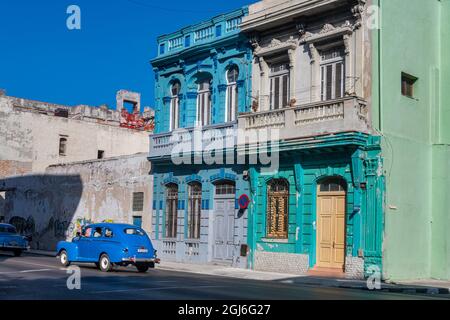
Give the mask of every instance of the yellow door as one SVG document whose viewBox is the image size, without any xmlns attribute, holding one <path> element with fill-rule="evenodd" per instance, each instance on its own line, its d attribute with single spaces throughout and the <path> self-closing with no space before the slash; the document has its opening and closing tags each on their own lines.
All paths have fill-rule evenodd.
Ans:
<svg viewBox="0 0 450 320">
<path fill-rule="evenodd" d="M 317 267 L 344 269 L 345 249 L 345 206 L 346 198 L 345 191 L 333 192 L 322 192 L 318 191 L 317 206 Z"/>
</svg>

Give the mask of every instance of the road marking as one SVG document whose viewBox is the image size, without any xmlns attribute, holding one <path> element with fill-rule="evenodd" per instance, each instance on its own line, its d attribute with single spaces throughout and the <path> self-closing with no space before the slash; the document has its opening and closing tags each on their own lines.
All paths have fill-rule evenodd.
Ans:
<svg viewBox="0 0 450 320">
<path fill-rule="evenodd" d="M 90 294 L 109 293 L 129 292 L 144 291 L 163 290 L 184 289 L 200 289 L 221 288 L 225 288 L 225 286 L 194 286 L 184 287 L 177 286 L 173 287 L 158 287 L 146 288 L 134 289 L 136 288 L 128 289 L 115 290 L 103 291 L 99 291 L 89 292 Z"/>
<path fill-rule="evenodd" d="M 52 271 L 54 269 L 37 269 L 33 270 L 26 270 L 18 271 L 4 272 L 0 272 L 0 274 L 10 274 L 25 273 L 42 272 L 48 271 Z"/>
<path fill-rule="evenodd" d="M 48 265 L 41 264 L 28 262 L 20 260 L 15 260 L 13 261 L 11 260 L 6 261 L 9 263 L 10 262 L 15 262 L 13 263 L 19 262 L 23 264 L 31 265 L 36 266 L 49 268 L 56 269 L 60 269 L 59 267 Z"/>
</svg>

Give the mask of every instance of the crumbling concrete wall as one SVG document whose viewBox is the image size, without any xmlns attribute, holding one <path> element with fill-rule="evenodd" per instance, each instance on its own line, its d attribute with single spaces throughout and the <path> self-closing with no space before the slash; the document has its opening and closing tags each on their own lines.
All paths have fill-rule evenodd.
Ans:
<svg viewBox="0 0 450 320">
<path fill-rule="evenodd" d="M 142 216 L 142 226 L 150 235 L 151 231 L 151 211 L 153 178 L 150 174 L 150 164 L 147 159 L 147 154 L 142 153 L 137 155 L 119 157 L 101 160 L 88 161 L 50 166 L 43 175 L 31 175 L 0 180 L 0 191 L 6 191 L 5 207 L 4 211 L 5 221 L 14 224 L 23 235 L 33 235 L 32 247 L 37 249 L 54 250 L 58 241 L 63 240 L 70 240 L 85 224 L 102 222 L 133 223 L 133 216 Z M 134 192 L 144 192 L 144 202 L 143 211 L 133 212 L 132 200 Z"/>
<path fill-rule="evenodd" d="M 30 172 L 43 174 L 49 165 L 96 159 L 100 150 L 104 152 L 105 158 L 148 152 L 149 145 L 148 132 L 128 129 L 120 127 L 120 113 L 103 107 L 98 108 L 83 106 L 73 108 L 0 95 L 0 178 L 12 175 Z M 59 144 L 61 136 L 67 139 L 67 148 L 64 156 L 59 154 Z M 70 111 L 68 117 L 55 116 L 55 111 L 59 108 Z M 8 172 L 2 168 L 7 168 Z"/>
</svg>

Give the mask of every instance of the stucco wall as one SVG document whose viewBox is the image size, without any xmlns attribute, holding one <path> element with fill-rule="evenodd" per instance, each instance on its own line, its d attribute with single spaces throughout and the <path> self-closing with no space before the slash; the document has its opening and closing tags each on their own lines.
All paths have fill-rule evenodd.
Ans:
<svg viewBox="0 0 450 320">
<path fill-rule="evenodd" d="M 406 279 L 429 278 L 437 275 L 432 270 L 433 243 L 436 239 L 433 229 L 435 225 L 446 221 L 443 215 L 448 218 L 448 205 L 445 213 L 436 214 L 435 210 L 443 210 L 435 205 L 443 194 L 438 192 L 431 176 L 442 177 L 442 173 L 438 173 L 437 168 L 446 165 L 438 160 L 443 155 L 433 151 L 433 144 L 437 143 L 443 132 L 439 126 L 443 102 L 439 98 L 440 79 L 444 76 L 441 62 L 446 60 L 440 53 L 441 31 L 441 12 L 445 12 L 444 3 L 448 6 L 447 1 L 397 0 L 374 1 L 381 4 L 381 33 L 374 32 L 374 70 L 376 74 L 374 81 L 374 89 L 377 94 L 373 110 L 374 126 L 383 134 L 383 155 L 385 159 L 386 189 L 386 206 L 384 252 L 384 277 L 388 279 Z M 419 78 L 415 85 L 414 99 L 401 95 L 401 77 L 402 71 Z M 437 266 L 440 271 L 448 267 L 448 263 Z"/>
<path fill-rule="evenodd" d="M 215 183 L 224 182 L 226 178 L 236 183 L 235 201 L 243 194 L 249 194 L 249 183 L 242 178 L 243 168 L 238 166 L 225 168 L 211 167 L 205 169 L 197 166 L 192 166 L 188 169 L 174 166 L 159 166 L 155 164 L 157 171 L 154 175 L 153 227 L 153 232 L 152 236 L 155 240 L 155 246 L 162 258 L 172 261 L 199 263 L 217 262 L 214 258 L 215 232 L 214 224 L 215 214 Z M 189 197 L 188 187 L 191 181 L 202 182 L 202 200 L 201 221 L 200 240 L 187 240 L 188 210 Z M 233 246 L 232 261 L 222 261 L 237 267 L 247 268 L 247 257 L 241 256 L 241 245 L 247 245 L 247 225 L 248 219 L 247 210 L 242 211 L 235 207 L 235 217 L 233 223 Z M 166 216 L 166 186 L 168 182 L 178 184 L 178 208 L 177 235 L 176 239 L 169 239 L 165 238 Z M 195 243 L 194 254 L 190 252 L 189 247 Z"/>
<path fill-rule="evenodd" d="M 6 190 L 5 221 L 15 224 L 21 233 L 33 236 L 32 247 L 47 250 L 55 249 L 57 241 L 72 238 L 83 224 L 107 221 L 129 223 L 133 223 L 133 216 L 142 216 L 143 228 L 151 234 L 151 209 L 153 178 L 149 175 L 150 167 L 146 154 L 134 155 L 95 161 L 74 163 L 49 167 L 43 175 L 30 175 L 0 180 L 0 189 Z M 133 192 L 144 192 L 144 208 L 142 212 L 132 212 L 132 198 Z"/>
<path fill-rule="evenodd" d="M 148 152 L 149 143 L 148 132 L 137 131 L 119 127 L 118 123 L 114 125 L 105 124 L 95 120 L 79 120 L 63 118 L 36 112 L 26 112 L 14 107 L 16 99 L 6 96 L 0 96 L 0 155 L 0 177 L 5 176 L 30 172 L 42 174 L 49 165 L 94 159 L 98 157 L 98 150 L 104 150 L 104 157 L 112 157 L 133 154 L 141 152 Z M 65 156 L 59 156 L 59 139 L 61 135 L 67 136 L 67 151 Z M 7 168 L 8 172 L 2 168 Z"/>
</svg>

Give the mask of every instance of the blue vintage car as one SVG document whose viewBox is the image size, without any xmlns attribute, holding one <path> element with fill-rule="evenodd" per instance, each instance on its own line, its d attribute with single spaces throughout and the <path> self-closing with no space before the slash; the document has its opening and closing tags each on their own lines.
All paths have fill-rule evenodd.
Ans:
<svg viewBox="0 0 450 320">
<path fill-rule="evenodd" d="M 98 224 L 94 224 L 83 227 L 81 233 L 71 240 L 73 242 L 62 241 L 57 244 L 57 257 L 63 266 L 69 266 L 72 262 L 85 263 L 95 263 L 100 270 L 106 272 L 111 271 L 114 265 L 123 266 L 134 265 L 139 272 L 145 272 L 150 268 L 155 268 L 155 263 L 159 263 L 151 241 L 146 232 L 137 226 L 125 224 L 102 223 Z"/>
<path fill-rule="evenodd" d="M 29 250 L 29 243 L 27 242 L 32 239 L 29 237 L 25 237 L 18 234 L 16 229 L 13 225 L 7 224 L 0 224 L 0 251 L 6 251 L 13 252 L 16 257 L 20 256 L 23 251 Z"/>
</svg>

